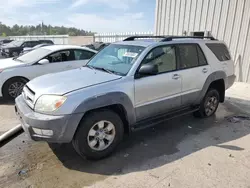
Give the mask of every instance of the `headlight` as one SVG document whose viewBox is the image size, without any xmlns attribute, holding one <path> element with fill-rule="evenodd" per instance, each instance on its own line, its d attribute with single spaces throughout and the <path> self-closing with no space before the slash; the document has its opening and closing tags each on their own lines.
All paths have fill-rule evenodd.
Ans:
<svg viewBox="0 0 250 188">
<path fill-rule="evenodd" d="M 66 100 L 67 98 L 65 96 L 51 95 L 41 95 L 43 96 L 39 97 L 35 105 L 35 111 L 42 112 L 51 112 L 56 110 L 61 107 Z"/>
</svg>

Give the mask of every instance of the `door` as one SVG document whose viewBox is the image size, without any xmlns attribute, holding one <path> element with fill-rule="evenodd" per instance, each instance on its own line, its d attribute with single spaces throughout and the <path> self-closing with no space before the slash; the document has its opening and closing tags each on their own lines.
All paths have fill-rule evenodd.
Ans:
<svg viewBox="0 0 250 188">
<path fill-rule="evenodd" d="M 60 50 L 62 51 L 58 51 L 51 54 L 46 57 L 42 58 L 44 59 L 48 59 L 49 61 L 49 63 L 40 65 L 41 64 L 36 64 L 32 66 L 31 67 L 32 70 L 34 70 L 32 75 L 33 75 L 34 78 L 39 76 L 51 73 L 54 73 L 68 70 L 76 68 L 74 66 L 76 59 L 75 61 L 74 51 L 72 50 Z"/>
<path fill-rule="evenodd" d="M 180 65 L 179 64 L 180 73 L 179 71 L 181 78 L 182 76 L 182 106 L 186 106 L 194 104 L 197 100 L 208 77 L 211 71 L 211 69 L 207 62 L 207 61 L 199 45 L 197 44 L 179 44 L 178 46 L 177 44 L 177 49 Z"/>
<path fill-rule="evenodd" d="M 154 49 L 146 56 L 141 65 L 146 64 L 156 64 L 158 67 L 158 74 L 151 76 L 146 76 L 141 78 L 135 79 L 135 101 L 137 121 L 153 116 L 164 113 L 172 109 L 180 107 L 181 103 L 181 95 L 180 97 L 181 89 L 181 79 L 177 70 L 176 51 L 175 47 L 170 45 L 153 48 Z"/>
</svg>

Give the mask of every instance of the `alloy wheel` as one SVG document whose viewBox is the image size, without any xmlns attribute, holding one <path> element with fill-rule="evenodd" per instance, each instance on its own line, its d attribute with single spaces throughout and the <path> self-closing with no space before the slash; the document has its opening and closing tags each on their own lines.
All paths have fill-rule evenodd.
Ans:
<svg viewBox="0 0 250 188">
<path fill-rule="evenodd" d="M 87 141 L 88 139 L 88 144 L 91 149 L 98 151 L 102 151 L 109 147 L 112 143 L 114 140 L 116 132 L 115 131 L 115 127 L 111 122 L 103 120 L 104 121 L 100 121 L 93 125 L 89 131 Z"/>
<path fill-rule="evenodd" d="M 8 90 L 9 95 L 14 98 L 15 98 L 21 94 L 22 92 L 23 86 L 24 88 L 24 83 L 22 82 L 15 82 L 11 84 L 10 83 Z"/>
</svg>

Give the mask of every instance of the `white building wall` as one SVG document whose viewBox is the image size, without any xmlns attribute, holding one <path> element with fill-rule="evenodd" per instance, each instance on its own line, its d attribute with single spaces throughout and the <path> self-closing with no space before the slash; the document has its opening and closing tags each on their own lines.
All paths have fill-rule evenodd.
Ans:
<svg viewBox="0 0 250 188">
<path fill-rule="evenodd" d="M 238 81 L 248 82 L 250 83 L 250 15 L 250 0 L 156 0 L 155 33 L 157 35 L 183 35 L 184 32 L 189 33 L 195 31 L 210 31 L 213 37 L 226 42 L 230 49 L 232 56 L 236 64 L 235 72 L 236 72 Z"/>
</svg>

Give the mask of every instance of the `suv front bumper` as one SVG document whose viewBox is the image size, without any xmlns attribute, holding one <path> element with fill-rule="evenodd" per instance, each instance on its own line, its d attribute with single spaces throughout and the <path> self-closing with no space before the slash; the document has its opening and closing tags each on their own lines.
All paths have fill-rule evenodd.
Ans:
<svg viewBox="0 0 250 188">
<path fill-rule="evenodd" d="M 47 115 L 35 112 L 26 104 L 22 96 L 20 96 L 16 98 L 16 100 L 15 109 L 16 113 L 20 120 L 23 128 L 26 133 L 30 136 L 30 138 L 36 141 L 45 141 L 55 143 L 68 143 L 72 140 L 77 127 L 80 122 L 83 115 L 84 114 L 72 114 L 59 116 Z"/>
</svg>

